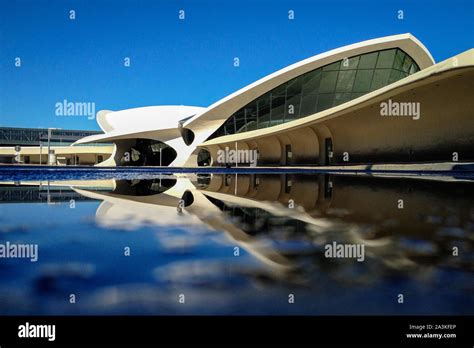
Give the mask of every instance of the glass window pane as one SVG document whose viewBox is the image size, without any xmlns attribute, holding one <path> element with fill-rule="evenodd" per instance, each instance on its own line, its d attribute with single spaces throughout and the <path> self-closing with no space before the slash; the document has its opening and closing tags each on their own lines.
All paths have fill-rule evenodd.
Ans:
<svg viewBox="0 0 474 348">
<path fill-rule="evenodd" d="M 238 120 L 236 118 L 236 133 L 246 132 L 247 130 L 246 124 L 244 119 Z"/>
<path fill-rule="evenodd" d="M 257 128 L 257 123 L 258 122 L 254 121 L 247 124 L 247 131 L 249 131 L 256 130 Z"/>
<path fill-rule="evenodd" d="M 412 63 L 412 59 L 407 55 L 406 55 L 403 65 L 402 69 L 403 71 L 408 73 L 410 67 Z"/>
<path fill-rule="evenodd" d="M 247 126 L 250 123 L 256 124 L 257 118 L 257 101 L 254 101 L 245 107 L 245 121 Z M 246 131 L 245 128 L 239 127 L 239 116 L 238 118 L 236 114 L 236 128 L 237 132 L 241 132 Z M 239 129 L 242 128 L 241 130 Z"/>
<path fill-rule="evenodd" d="M 343 103 L 348 101 L 351 100 L 351 93 L 336 93 L 334 97 L 334 104 L 332 105 L 336 106 Z"/>
<path fill-rule="evenodd" d="M 392 69 L 390 75 L 389 79 L 389 83 L 391 83 L 395 82 L 399 80 L 403 77 L 401 72 L 397 70 Z"/>
<path fill-rule="evenodd" d="M 286 90 L 286 83 L 283 84 L 275 88 L 271 91 L 271 94 L 275 96 L 285 96 Z"/>
<path fill-rule="evenodd" d="M 392 68 L 395 56 L 396 51 L 397 50 L 393 49 L 392 50 L 388 50 L 379 52 L 376 68 Z"/>
<path fill-rule="evenodd" d="M 225 123 L 217 129 L 211 136 L 211 137 L 208 138 L 211 139 L 218 137 L 226 135 L 225 134 Z"/>
<path fill-rule="evenodd" d="M 226 122 L 225 132 L 226 130 L 226 135 L 236 134 L 235 133 L 235 120 L 233 116 Z"/>
<path fill-rule="evenodd" d="M 333 92 L 329 94 L 320 94 L 318 95 L 317 108 L 317 112 L 319 112 L 327 109 L 331 107 L 332 107 L 334 96 Z"/>
<path fill-rule="evenodd" d="M 372 52 L 374 53 L 365 54 L 360 57 L 360 61 L 359 64 L 358 69 L 371 69 L 375 68 L 376 63 L 378 54 L 378 52 Z"/>
<path fill-rule="evenodd" d="M 270 96 L 271 95 L 267 94 L 263 96 L 258 100 L 258 115 L 257 128 L 266 128 L 270 119 Z"/>
<path fill-rule="evenodd" d="M 321 77 L 322 72 L 321 68 L 316 70 L 308 73 L 304 75 L 303 82 L 303 95 L 311 94 L 315 94 L 317 93 Z"/>
<path fill-rule="evenodd" d="M 240 110 L 236 113 L 235 114 L 235 120 L 236 132 L 245 132 L 246 130 L 246 126 L 245 115 L 247 111 L 247 110 L 251 110 L 251 107 L 246 107 L 245 110 Z"/>
<path fill-rule="evenodd" d="M 245 105 L 244 112 L 246 116 L 256 115 L 257 109 L 257 101 L 253 101 L 246 106 Z M 237 111 L 236 116 L 238 113 Z"/>
<path fill-rule="evenodd" d="M 272 94 L 271 113 L 271 117 L 270 117 L 272 125 L 282 123 L 284 119 L 284 117 L 285 97 L 279 96 L 273 96 Z"/>
<path fill-rule="evenodd" d="M 392 70 L 393 69 L 376 69 L 373 78 L 371 88 L 372 91 L 388 85 L 389 81 L 390 74 Z"/>
<path fill-rule="evenodd" d="M 342 60 L 340 69 L 343 70 L 350 70 L 357 69 L 359 62 L 360 56 L 356 56 L 348 59 L 344 59 Z"/>
<path fill-rule="evenodd" d="M 402 70 L 404 58 L 405 58 L 405 53 L 402 51 L 398 49 L 397 50 L 393 66 L 393 68 L 398 70 Z"/>
<path fill-rule="evenodd" d="M 324 71 L 338 71 L 340 68 L 341 61 L 339 61 L 325 66 L 321 69 Z"/>
<path fill-rule="evenodd" d="M 337 71 L 332 71 L 328 72 L 323 72 L 319 89 L 319 93 L 323 93 L 334 92 L 335 87 L 337 79 L 338 73 Z"/>
<path fill-rule="evenodd" d="M 260 129 L 269 127 L 270 123 L 270 118 L 268 117 L 263 118 L 265 119 L 261 119 L 259 118 L 257 126 L 258 128 L 256 129 Z"/>
<path fill-rule="evenodd" d="M 415 64 L 412 64 L 410 67 L 409 71 L 409 75 L 410 75 L 416 72 L 416 68 Z"/>
<path fill-rule="evenodd" d="M 301 102 L 300 113 L 300 117 L 303 117 L 315 113 L 316 105 L 317 95 L 312 94 L 310 95 L 302 96 Z"/>
<path fill-rule="evenodd" d="M 338 79 L 336 87 L 336 92 L 351 92 L 353 87 L 356 74 L 356 70 L 350 70 L 346 71 L 340 71 L 338 77 Z"/>
<path fill-rule="evenodd" d="M 299 117 L 301 95 L 296 95 L 291 98 L 288 98 L 286 102 L 285 113 L 285 122 L 289 120 L 291 120 L 295 119 Z"/>
<path fill-rule="evenodd" d="M 354 82 L 353 92 L 368 92 L 370 89 L 370 87 L 373 75 L 373 70 L 358 70 L 356 75 L 355 84 Z"/>
<path fill-rule="evenodd" d="M 299 77 L 289 81 L 287 84 L 287 88 L 286 93 L 287 98 L 289 98 L 297 94 L 300 94 L 301 92 L 303 80 L 303 76 Z"/>
</svg>

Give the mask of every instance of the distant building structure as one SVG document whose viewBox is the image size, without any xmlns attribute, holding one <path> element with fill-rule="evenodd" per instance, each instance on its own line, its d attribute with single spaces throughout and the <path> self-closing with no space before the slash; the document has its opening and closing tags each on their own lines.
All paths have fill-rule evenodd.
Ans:
<svg viewBox="0 0 474 348">
<path fill-rule="evenodd" d="M 69 130 L 50 128 L 28 128 L 0 127 L 0 163 L 9 164 L 37 164 L 66 165 L 91 165 L 98 164 L 109 158 L 113 148 L 111 144 L 103 143 L 89 144 L 86 146 L 78 146 L 72 147 L 71 144 L 84 137 L 102 134 L 103 133 L 98 131 L 76 130 Z"/>
</svg>

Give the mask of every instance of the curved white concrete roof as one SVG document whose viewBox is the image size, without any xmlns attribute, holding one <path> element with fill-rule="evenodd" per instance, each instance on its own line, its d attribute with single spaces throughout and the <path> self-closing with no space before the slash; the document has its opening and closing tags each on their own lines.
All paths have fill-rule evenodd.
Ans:
<svg viewBox="0 0 474 348">
<path fill-rule="evenodd" d="M 86 137 L 75 142 L 74 144 L 78 144 L 105 141 L 123 138 L 128 135 L 139 135 L 137 134 L 158 130 L 162 131 L 164 137 L 173 138 L 180 136 L 178 129 L 179 121 L 202 112 L 206 108 L 191 106 L 178 106 L 169 105 L 165 106 L 153 106 L 127 109 L 115 112 L 106 110 L 99 111 L 97 114 L 97 122 L 105 134 L 102 134 Z"/>
<path fill-rule="evenodd" d="M 215 121 L 225 120 L 236 111 L 250 102 L 272 89 L 297 76 L 342 59 L 358 55 L 375 51 L 393 48 L 400 48 L 413 58 L 422 70 L 434 64 L 434 59 L 426 48 L 419 40 L 409 33 L 374 39 L 342 47 L 314 56 L 291 65 L 273 73 L 235 92 L 211 105 L 208 108 L 185 123 L 185 126 L 195 131 L 202 130 L 205 128 L 215 128 Z"/>
</svg>

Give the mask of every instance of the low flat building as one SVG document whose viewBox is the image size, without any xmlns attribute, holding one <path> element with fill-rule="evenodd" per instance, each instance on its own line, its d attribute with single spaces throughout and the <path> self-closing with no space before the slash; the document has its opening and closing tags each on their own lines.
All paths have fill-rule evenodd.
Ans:
<svg viewBox="0 0 474 348">
<path fill-rule="evenodd" d="M 84 137 L 101 134 L 101 132 L 93 131 L 53 129 L 0 127 L 0 163 L 9 164 L 39 164 L 62 165 L 93 165 L 101 163 L 109 158 L 113 150 L 113 145 L 109 143 L 98 143 L 72 147 L 71 144 Z"/>
</svg>

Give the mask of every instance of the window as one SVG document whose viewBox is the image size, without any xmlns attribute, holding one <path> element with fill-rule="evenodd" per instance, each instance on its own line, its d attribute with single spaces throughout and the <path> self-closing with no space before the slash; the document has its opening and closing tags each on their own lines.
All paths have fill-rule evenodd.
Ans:
<svg viewBox="0 0 474 348">
<path fill-rule="evenodd" d="M 340 66 L 341 62 L 339 61 L 334 63 L 325 66 L 325 67 L 322 68 L 323 71 L 338 71 L 340 70 Z"/>
<path fill-rule="evenodd" d="M 285 96 L 273 95 L 272 93 L 271 112 L 271 122 L 272 123 L 267 126 L 283 123 L 284 119 Z"/>
<path fill-rule="evenodd" d="M 287 97 L 292 97 L 292 96 L 301 94 L 302 87 L 303 77 L 299 77 L 288 82 L 286 92 Z"/>
<path fill-rule="evenodd" d="M 392 68 L 396 52 L 396 49 L 391 49 L 393 50 L 389 50 L 383 51 L 379 53 L 376 68 L 385 68 L 390 69 Z"/>
<path fill-rule="evenodd" d="M 394 61 L 393 68 L 393 69 L 402 70 L 404 58 L 405 58 L 405 54 L 403 51 L 399 50 L 397 50 Z"/>
<path fill-rule="evenodd" d="M 334 97 L 334 101 L 333 106 L 336 106 L 343 103 L 348 101 L 352 99 L 352 94 L 350 93 L 336 93 Z"/>
<path fill-rule="evenodd" d="M 338 77 L 338 79 L 336 87 L 336 92 L 351 92 L 353 88 L 356 72 L 356 70 L 349 70 L 345 71 L 340 71 Z"/>
<path fill-rule="evenodd" d="M 389 79 L 389 83 L 392 83 L 399 80 L 405 76 L 402 76 L 402 72 L 397 70 L 393 70 L 392 68 Z"/>
<path fill-rule="evenodd" d="M 267 127 L 270 120 L 270 95 L 268 94 L 258 100 L 258 115 L 257 122 L 255 125 L 255 129 L 259 128 L 263 128 Z"/>
<path fill-rule="evenodd" d="M 226 135 L 234 134 L 236 133 L 235 126 L 235 117 L 234 115 L 227 123 L 225 130 L 226 131 Z"/>
<path fill-rule="evenodd" d="M 340 70 L 350 70 L 357 69 L 359 64 L 360 56 L 356 56 L 348 59 L 343 59 L 342 61 Z"/>
<path fill-rule="evenodd" d="M 234 117 L 235 117 L 235 123 L 236 131 L 237 133 L 246 131 L 246 119 L 245 115 L 247 114 L 251 115 L 253 110 L 252 106 L 254 106 L 255 105 L 251 105 L 251 106 L 239 111 Z"/>
<path fill-rule="evenodd" d="M 301 96 L 302 95 L 298 94 L 288 98 L 287 99 L 285 109 L 285 121 L 295 119 L 299 117 L 300 109 L 300 104 Z"/>
<path fill-rule="evenodd" d="M 329 94 L 319 94 L 318 98 L 317 107 L 317 112 L 319 112 L 329 108 L 332 107 L 334 96 L 333 92 Z"/>
<path fill-rule="evenodd" d="M 375 66 L 377 60 L 378 52 L 374 52 L 374 53 L 365 54 L 360 57 L 360 61 L 359 64 L 358 69 L 373 69 Z"/>
<path fill-rule="evenodd" d="M 412 60 L 407 54 L 405 57 L 405 58 L 402 69 L 403 71 L 408 73 L 409 71 L 410 66 L 411 66 L 413 61 Z"/>
<path fill-rule="evenodd" d="M 318 90 L 320 82 L 321 76 L 321 69 L 318 69 L 318 70 L 308 73 L 304 75 L 303 82 L 303 87 L 302 92 L 303 96 L 310 94 L 316 94 Z"/>
<path fill-rule="evenodd" d="M 371 87 L 371 91 L 378 89 L 387 85 L 388 85 L 389 78 L 392 70 L 390 69 L 376 69 L 374 73 L 374 74 Z"/>
<path fill-rule="evenodd" d="M 301 98 L 301 94 L 304 77 L 302 76 L 292 80 L 287 84 L 286 97 L 286 103 L 284 111 L 285 115 L 284 116 L 284 121 L 295 119 L 299 117 L 300 102 Z M 273 115 L 272 120 L 273 122 Z"/>
<path fill-rule="evenodd" d="M 327 72 L 323 72 L 319 89 L 319 93 L 325 93 L 334 92 L 337 80 L 338 72 L 339 71 L 329 71 Z"/>
<path fill-rule="evenodd" d="M 369 92 L 384 87 L 420 70 L 418 66 L 413 59 L 400 49 L 388 49 L 382 51 L 367 53 L 359 56 L 349 57 L 308 72 L 290 80 L 274 88 L 234 113 L 224 124 L 211 135 L 208 139 L 226 135 L 269 127 L 310 115 L 357 98 Z"/>
<path fill-rule="evenodd" d="M 271 94 L 274 96 L 285 96 L 286 90 L 286 83 L 277 87 L 271 91 Z"/>
<path fill-rule="evenodd" d="M 368 92 L 370 89 L 370 87 L 373 75 L 373 70 L 358 70 L 357 72 L 353 90 L 353 92 Z"/>
<path fill-rule="evenodd" d="M 316 108 L 317 95 L 315 94 L 311 94 L 307 95 L 303 95 L 301 99 L 300 112 L 300 117 L 303 117 L 314 113 Z"/>
<path fill-rule="evenodd" d="M 244 117 L 246 123 L 244 126 L 240 126 L 237 130 L 237 132 L 243 132 L 247 130 L 251 130 L 256 129 L 257 118 L 258 110 L 258 101 L 255 101 L 245 108 Z"/>
</svg>

